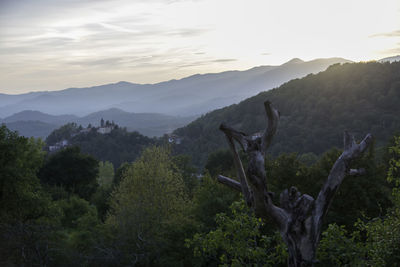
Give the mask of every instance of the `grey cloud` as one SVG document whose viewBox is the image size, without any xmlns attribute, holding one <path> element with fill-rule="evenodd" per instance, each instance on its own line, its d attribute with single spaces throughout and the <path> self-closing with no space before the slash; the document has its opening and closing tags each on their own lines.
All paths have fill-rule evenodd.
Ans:
<svg viewBox="0 0 400 267">
<path fill-rule="evenodd" d="M 210 63 L 210 61 L 198 61 L 194 62 L 185 64 L 178 65 L 178 68 L 182 68 L 193 67 L 198 66 L 205 65 Z"/>
<path fill-rule="evenodd" d="M 203 34 L 209 31 L 208 29 L 193 28 L 191 29 L 181 29 L 174 31 L 168 33 L 168 35 L 177 35 L 183 37 L 189 37 L 198 36 Z"/>
<path fill-rule="evenodd" d="M 100 59 L 90 60 L 79 60 L 69 61 L 68 63 L 72 65 L 87 66 L 113 66 L 118 65 L 125 59 L 122 57 L 113 57 L 109 58 Z"/>
<path fill-rule="evenodd" d="M 368 36 L 372 38 L 379 37 L 400 37 L 400 30 L 397 30 L 395 31 L 384 33 L 375 34 L 370 36 Z"/>
<path fill-rule="evenodd" d="M 99 23 L 88 23 L 90 24 L 85 24 L 81 26 L 80 27 L 80 28 L 85 29 L 91 31 L 100 32 L 108 29 L 101 24 Z"/>
<path fill-rule="evenodd" d="M 41 52 L 50 51 L 58 49 L 65 49 L 67 45 L 71 44 L 75 41 L 73 38 L 55 37 L 53 38 L 42 38 L 31 40 L 27 40 L 15 42 L 8 42 L 7 45 L 3 45 L 0 49 L 0 54 L 17 54 Z"/>
<path fill-rule="evenodd" d="M 219 63 L 230 62 L 237 61 L 237 59 L 216 59 L 214 60 L 209 60 L 197 61 L 185 64 L 182 64 L 177 67 L 181 68 L 192 67 L 198 66 L 205 65 L 212 63 Z"/>
<path fill-rule="evenodd" d="M 117 66 L 120 67 L 148 67 L 163 66 L 165 61 L 172 55 L 166 54 L 164 55 L 162 54 L 147 56 L 151 51 L 147 51 L 142 53 L 142 55 L 137 55 L 133 56 L 127 55 L 128 56 L 109 57 L 101 58 L 100 56 L 94 59 L 92 58 L 87 58 L 80 60 L 72 60 L 68 61 L 68 64 L 73 65 L 87 67 L 99 67 L 108 68 Z"/>
<path fill-rule="evenodd" d="M 217 59 L 210 62 L 216 62 L 220 63 L 221 61 L 221 63 L 226 62 L 230 62 L 237 61 L 237 59 Z"/>
<path fill-rule="evenodd" d="M 391 54 L 396 55 L 400 54 L 400 43 L 397 43 L 397 47 L 396 47 L 389 49 L 383 51 L 384 54 Z"/>
</svg>

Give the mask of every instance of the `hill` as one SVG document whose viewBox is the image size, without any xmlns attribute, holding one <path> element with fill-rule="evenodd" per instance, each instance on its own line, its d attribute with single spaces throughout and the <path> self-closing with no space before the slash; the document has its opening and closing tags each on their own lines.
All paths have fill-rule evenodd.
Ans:
<svg viewBox="0 0 400 267">
<path fill-rule="evenodd" d="M 159 113 L 172 115 L 185 116 L 197 115 L 241 101 L 262 91 L 268 90 L 292 79 L 302 77 L 310 73 L 316 73 L 324 70 L 331 64 L 347 62 L 349 61 L 341 58 L 330 58 L 326 59 L 318 59 L 306 62 L 297 58 L 279 66 L 262 66 L 243 71 L 230 71 L 218 73 L 195 75 L 186 78 L 153 84 L 137 84 L 126 82 L 122 82 L 86 88 L 71 88 L 59 91 L 45 92 L 40 92 L 18 95 L 8 95 L 0 94 L 0 117 L 5 117 L 24 110 L 35 110 L 55 115 L 66 114 L 73 114 L 79 116 L 84 116 L 90 113 L 113 108 L 117 108 L 136 113 Z"/>
<path fill-rule="evenodd" d="M 98 125 L 101 119 L 112 121 L 123 127 L 126 127 L 128 131 L 136 131 L 142 134 L 150 137 L 157 136 L 161 136 L 166 133 L 170 133 L 175 129 L 183 126 L 194 120 L 196 117 L 192 116 L 188 117 L 182 117 L 153 113 L 130 113 L 116 108 L 112 108 L 107 110 L 95 112 L 76 120 L 77 123 L 85 126 L 89 124 Z"/>
<path fill-rule="evenodd" d="M 386 62 L 391 62 L 400 61 L 400 55 L 396 55 L 398 56 L 394 56 L 385 58 L 379 60 L 379 62 L 383 63 Z"/>
<path fill-rule="evenodd" d="M 43 139 L 47 136 L 54 130 L 59 127 L 59 125 L 38 121 L 17 121 L 13 122 L 4 123 L 10 130 L 14 131 L 18 131 L 19 135 L 27 137 L 43 138 Z"/>
<path fill-rule="evenodd" d="M 38 121 L 51 124 L 62 125 L 66 123 L 75 121 L 79 118 L 78 117 L 73 115 L 52 115 L 37 111 L 29 110 L 26 110 L 19 112 L 12 115 L 3 119 L 3 122 L 7 123 L 21 121 Z"/>
<path fill-rule="evenodd" d="M 185 127 L 177 129 L 174 133 L 183 138 L 182 144 L 176 147 L 178 152 L 190 154 L 197 165 L 203 165 L 209 153 L 220 148 L 226 147 L 224 136 L 218 129 L 221 122 L 225 122 L 236 129 L 252 134 L 265 128 L 265 117 L 262 103 L 266 100 L 270 100 L 281 113 L 280 123 L 277 134 L 270 148 L 270 153 L 276 155 L 282 152 L 292 152 L 320 154 L 333 146 L 342 147 L 342 134 L 345 129 L 353 132 L 359 139 L 369 132 L 375 136 L 377 144 L 382 145 L 396 132 L 400 132 L 400 62 L 388 63 L 368 62 L 370 63 L 337 64 L 329 67 L 326 71 L 290 81 L 275 89 L 261 93 L 238 104 L 232 105 L 209 113 L 196 120 Z"/>
<path fill-rule="evenodd" d="M 128 132 L 125 128 L 121 128 L 116 125 L 114 125 L 110 133 L 104 134 L 98 132 L 97 128 L 83 129 L 75 123 L 68 123 L 54 130 L 45 140 L 48 148 L 63 140 L 67 140 L 68 146 L 79 146 L 82 152 L 87 153 L 102 161 L 111 161 L 115 167 L 119 167 L 122 163 L 134 161 L 140 154 L 145 147 L 156 144 L 157 139 L 144 136 L 137 132 Z"/>
</svg>

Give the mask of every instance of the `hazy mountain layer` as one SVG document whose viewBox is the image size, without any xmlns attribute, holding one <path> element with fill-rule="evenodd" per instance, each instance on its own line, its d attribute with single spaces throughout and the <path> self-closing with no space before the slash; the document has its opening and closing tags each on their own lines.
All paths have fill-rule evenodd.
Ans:
<svg viewBox="0 0 400 267">
<path fill-rule="evenodd" d="M 76 121 L 80 118 L 79 117 L 72 115 L 52 115 L 37 111 L 29 110 L 26 110 L 19 112 L 12 115 L 2 120 L 2 122 L 7 123 L 21 121 L 39 121 L 51 124 L 60 125 L 70 122 Z"/>
<path fill-rule="evenodd" d="M 142 113 L 158 113 L 185 116 L 200 114 L 238 102 L 262 91 L 266 91 L 292 79 L 302 77 L 310 73 L 316 73 L 324 70 L 330 65 L 349 61 L 341 58 L 331 58 L 327 59 L 318 59 L 306 62 L 297 58 L 279 66 L 262 66 L 243 71 L 230 71 L 212 74 L 195 75 L 179 80 L 175 80 L 154 84 L 137 84 L 122 82 L 86 88 L 72 88 L 59 91 L 45 92 L 40 92 L 18 95 L 8 95 L 0 94 L 0 117 L 5 117 L 24 110 L 35 110 L 55 115 L 70 114 L 81 116 L 94 112 L 111 108 L 119 108 L 129 112 Z"/>
<path fill-rule="evenodd" d="M 115 108 L 96 112 L 83 117 L 79 117 L 72 115 L 51 115 L 36 111 L 30 111 L 28 110 L 17 113 L 2 120 L 0 122 L 5 123 L 11 130 L 17 130 L 22 136 L 46 137 L 52 131 L 60 126 L 69 122 L 74 122 L 85 127 L 89 124 L 95 126 L 99 126 L 101 119 L 112 121 L 122 127 L 127 127 L 128 131 L 137 131 L 144 135 L 151 136 L 162 136 L 163 134 L 171 132 L 175 129 L 183 126 L 196 118 L 194 116 L 188 117 L 181 117 L 150 113 L 131 113 Z"/>
<path fill-rule="evenodd" d="M 379 60 L 379 62 L 383 63 L 384 62 L 388 62 L 392 63 L 390 62 L 400 61 L 400 55 L 396 55 L 398 56 L 394 56 L 385 58 Z"/>
<path fill-rule="evenodd" d="M 38 121 L 16 121 L 14 122 L 9 122 L 4 124 L 9 128 L 9 129 L 14 131 L 18 131 L 19 134 L 26 137 L 44 138 L 51 133 L 51 132 L 59 127 L 59 125 Z"/>
</svg>

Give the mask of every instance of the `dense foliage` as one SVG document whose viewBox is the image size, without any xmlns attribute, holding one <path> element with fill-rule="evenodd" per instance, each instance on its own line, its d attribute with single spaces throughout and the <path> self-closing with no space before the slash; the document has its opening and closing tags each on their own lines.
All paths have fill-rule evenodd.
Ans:
<svg viewBox="0 0 400 267">
<path fill-rule="evenodd" d="M 96 191 L 98 184 L 96 180 L 99 172 L 98 161 L 91 156 L 80 153 L 80 148 L 75 146 L 76 147 L 68 147 L 49 157 L 39 172 L 39 177 L 43 184 L 62 187 L 69 192 L 74 193 L 87 200 L 89 200 L 92 194 Z"/>
<path fill-rule="evenodd" d="M 187 228 L 191 226 L 187 211 L 189 207 L 188 198 L 185 191 L 183 179 L 180 173 L 176 170 L 169 152 L 164 148 L 152 147 L 145 150 L 140 158 L 126 170 L 120 183 L 112 195 L 110 212 L 106 222 L 115 232 L 116 246 L 123 256 L 119 260 L 126 263 L 133 263 L 146 266 L 166 266 L 176 266 L 185 264 L 185 257 L 182 258 L 183 242 Z"/>
<path fill-rule="evenodd" d="M 199 233 L 195 234 L 192 240 L 187 240 L 187 246 L 194 248 L 194 256 L 202 259 L 204 265 L 211 265 L 218 262 L 223 266 L 285 266 L 287 255 L 285 245 L 277 232 L 268 235 L 268 231 L 265 228 L 265 224 L 259 219 L 255 218 L 246 206 L 243 200 L 232 203 L 231 207 L 232 215 L 228 215 L 224 213 L 217 214 L 215 220 L 217 224 L 216 228 L 207 233 Z"/>
<path fill-rule="evenodd" d="M 98 162 L 75 147 L 65 148 L 46 157 L 41 149 L 44 143 L 22 137 L 2 126 L 0 130 L 0 155 L 1 191 L 0 234 L 3 241 L 0 245 L 1 265 L 94 266 L 240 266 L 246 265 L 267 266 L 284 266 L 286 262 L 286 248 L 271 222 L 258 220 L 244 204 L 239 194 L 216 182 L 214 177 L 218 173 L 234 176 L 233 166 L 229 164 L 229 154 L 221 150 L 210 156 L 207 165 L 211 172 L 199 177 L 194 174 L 195 170 L 187 156 L 172 156 L 168 147 L 148 147 L 134 163 L 125 163 L 115 170 L 111 162 Z M 386 164 L 377 159 L 373 147 L 355 165 L 367 166 L 367 175 L 355 178 L 346 178 L 330 210 L 318 252 L 319 266 L 394 266 L 399 264 L 399 201 L 400 137 L 391 142 L 389 151 L 385 154 Z M 290 185 L 295 185 L 304 192 L 315 194 L 340 151 L 332 149 L 318 159 L 311 155 L 284 154 L 269 160 L 266 166 L 272 191 L 279 192 Z"/>
<path fill-rule="evenodd" d="M 279 109 L 281 116 L 278 132 L 269 151 L 275 156 L 283 152 L 297 152 L 301 154 L 311 152 L 318 155 L 326 151 L 333 146 L 341 147 L 342 134 L 344 130 L 349 130 L 360 138 L 366 133 L 370 132 L 375 136 L 379 147 L 385 144 L 392 135 L 400 130 L 400 62 L 386 63 L 369 62 L 367 63 L 350 63 L 333 65 L 323 72 L 300 79 L 296 79 L 284 84 L 278 88 L 262 93 L 236 104 L 208 113 L 185 127 L 176 130 L 175 133 L 183 138 L 182 144 L 177 147 L 177 151 L 191 155 L 197 166 L 204 166 L 209 153 L 226 146 L 226 142 L 223 135 L 218 129 L 221 122 L 226 122 L 234 128 L 252 134 L 264 129 L 266 117 L 262 108 L 264 100 L 268 100 Z"/>
</svg>

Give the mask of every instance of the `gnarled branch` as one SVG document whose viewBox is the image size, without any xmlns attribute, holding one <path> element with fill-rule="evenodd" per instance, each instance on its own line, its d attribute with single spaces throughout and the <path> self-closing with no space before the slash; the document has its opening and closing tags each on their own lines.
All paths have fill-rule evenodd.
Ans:
<svg viewBox="0 0 400 267">
<path fill-rule="evenodd" d="M 251 206 L 253 201 L 252 198 L 252 193 L 248 183 L 244 169 L 234 143 L 233 140 L 235 137 L 235 140 L 239 140 L 243 142 L 242 147 L 244 148 L 245 143 L 247 147 L 247 145 L 246 141 L 244 138 L 244 134 L 236 131 L 233 129 L 222 124 L 221 123 L 220 129 L 224 132 L 231 150 L 233 154 L 234 163 L 237 173 L 237 175 L 241 185 L 241 190 L 245 199 L 247 206 Z"/>
<path fill-rule="evenodd" d="M 267 150 L 270 145 L 272 141 L 272 139 L 276 132 L 278 126 L 279 118 L 280 116 L 279 111 L 272 107 L 271 103 L 269 101 L 265 101 L 264 104 L 265 111 L 268 119 L 267 126 L 267 127 L 264 132 L 262 138 L 262 148 L 264 152 Z"/>
<path fill-rule="evenodd" d="M 242 188 L 241 183 L 233 179 L 222 175 L 218 175 L 218 181 L 223 184 L 226 185 L 231 188 L 236 190 L 240 192 L 242 192 Z"/>
<path fill-rule="evenodd" d="M 344 150 L 334 164 L 331 170 L 327 179 L 319 193 L 315 203 L 315 209 L 314 218 L 317 231 L 316 235 L 320 235 L 322 221 L 325 216 L 334 196 L 346 175 L 351 174 L 349 175 L 361 174 L 362 170 L 350 169 L 350 165 L 352 161 L 360 156 L 367 148 L 372 142 L 372 134 L 367 134 L 365 138 L 358 144 L 355 141 L 353 136 L 346 131 L 344 134 Z"/>
</svg>

